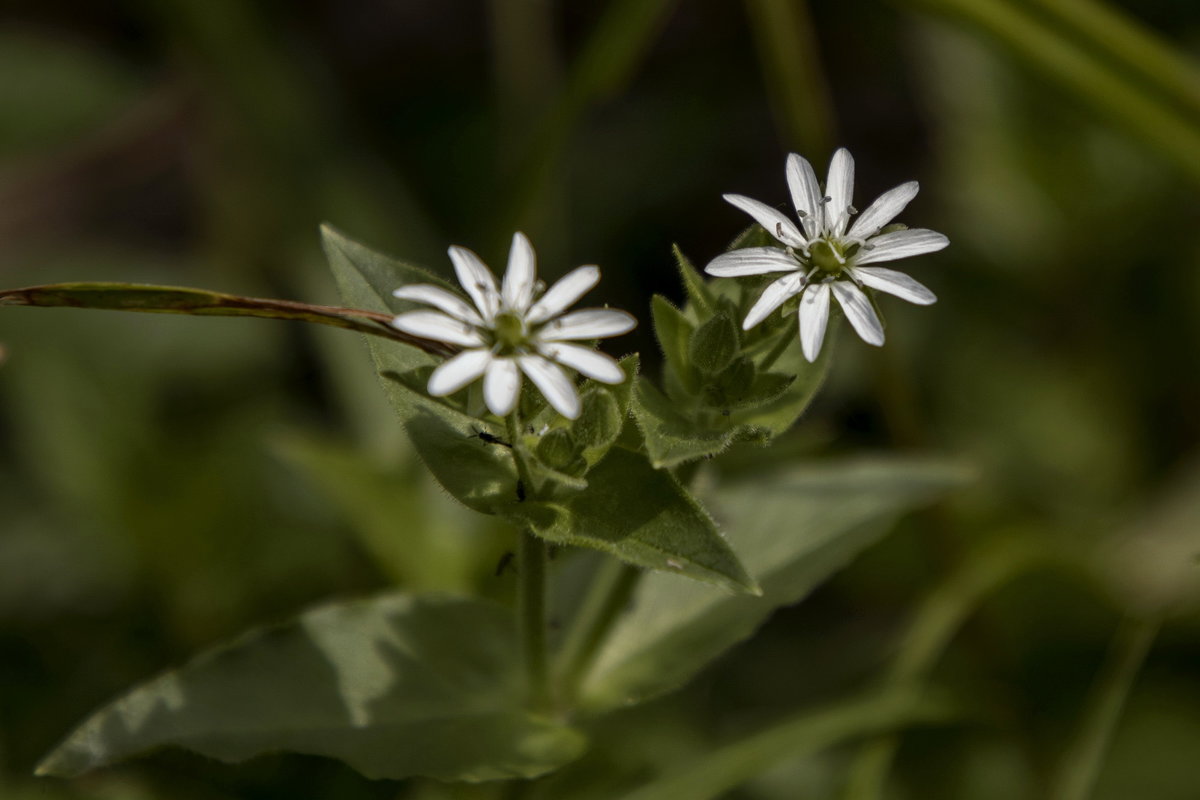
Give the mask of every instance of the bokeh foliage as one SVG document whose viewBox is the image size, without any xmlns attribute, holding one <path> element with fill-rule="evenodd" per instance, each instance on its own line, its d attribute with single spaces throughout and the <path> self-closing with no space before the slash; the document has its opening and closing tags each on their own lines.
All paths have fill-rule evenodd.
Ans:
<svg viewBox="0 0 1200 800">
<path fill-rule="evenodd" d="M 0 15 L 0 281 L 5 287 L 73 280 L 145 281 L 334 304 L 316 230 L 322 219 L 415 262 L 445 268 L 444 245 L 470 244 L 495 263 L 515 226 L 535 239 L 547 279 L 585 261 L 605 268 L 605 300 L 640 311 L 644 327 L 630 347 L 652 361 L 648 298 L 656 291 L 682 303 L 671 242 L 700 264 L 724 248 L 744 219 L 718 199 L 723 190 L 783 201 L 781 154 L 796 148 L 818 163 L 839 143 L 859 158 L 860 199 L 915 176 L 924 190 L 905 216 L 949 234 L 952 247 L 914 270 L 941 298 L 928 310 L 887 304 L 889 345 L 877 353 L 846 337 L 824 390 L 796 433 L 772 449 L 729 452 L 728 469 L 749 479 L 769 465 L 877 449 L 948 452 L 976 465 L 978 481 L 949 504 L 912 518 L 802 605 L 775 616 L 759 636 L 706 671 L 695 686 L 605 723 L 623 732 L 564 775 L 531 786 L 531 796 L 555 797 L 590 776 L 592 797 L 615 797 L 661 775 L 664 787 L 703 766 L 744 776 L 735 798 L 874 797 L 884 774 L 899 797 L 1076 797 L 1093 772 L 1096 798 L 1193 798 L 1200 713 L 1200 627 L 1196 623 L 1200 417 L 1200 242 L 1195 233 L 1200 117 L 1195 61 L 1200 15 L 1189 4 L 1035 0 L 702 4 L 654 1 L 359 4 L 156 0 L 17 2 Z M 371 783 L 332 761 L 280 755 L 236 769 L 173 753 L 66 784 L 26 778 L 39 757 L 84 713 L 133 683 L 253 624 L 289 616 L 317 601 L 394 586 L 470 591 L 505 601 L 512 578 L 494 574 L 509 533 L 460 508 L 423 475 L 354 335 L 266 322 L 7 309 L 0 316 L 0 499 L 0 795 L 6 797 L 493 797 L 488 786 L 454 794 L 434 783 Z M 791 719 L 882 682 L 888 704 L 840 713 L 912 715 L 899 691 L 916 679 L 971 700 L 972 717 L 860 746 L 840 741 L 836 708 L 816 733 Z M 1150 650 L 1119 718 L 1103 718 L 1104 700 L 1139 647 Z M 1110 721 L 1111 751 L 1095 764 L 1087 741 Z M 730 745 L 752 731 L 774 732 L 745 757 Z"/>
</svg>

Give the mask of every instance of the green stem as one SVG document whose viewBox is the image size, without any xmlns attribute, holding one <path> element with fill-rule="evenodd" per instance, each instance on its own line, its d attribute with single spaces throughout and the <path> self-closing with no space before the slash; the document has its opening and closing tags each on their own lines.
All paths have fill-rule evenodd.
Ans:
<svg viewBox="0 0 1200 800">
<path fill-rule="evenodd" d="M 1094 686 L 1077 734 L 1065 753 L 1049 796 L 1055 800 L 1085 800 L 1091 795 L 1111 739 L 1134 681 L 1157 634 L 1160 624 L 1157 619 L 1131 618 L 1125 619 L 1114 635 L 1107 660 Z"/>
<path fill-rule="evenodd" d="M 620 615 L 626 607 L 642 575 L 641 570 L 614 559 L 606 559 L 595 575 L 565 643 L 560 663 L 560 676 L 569 701 L 574 699 L 581 682 Z"/>
<path fill-rule="evenodd" d="M 517 559 L 518 579 L 517 613 L 518 627 L 531 707 L 540 710 L 547 710 L 551 704 L 547 644 L 546 582 L 547 564 L 547 549 L 543 540 L 528 530 L 522 530 L 519 535 Z M 516 468 L 525 492 L 532 493 L 533 487 L 523 451 L 518 414 L 515 410 L 507 416 L 507 431 Z"/>
</svg>

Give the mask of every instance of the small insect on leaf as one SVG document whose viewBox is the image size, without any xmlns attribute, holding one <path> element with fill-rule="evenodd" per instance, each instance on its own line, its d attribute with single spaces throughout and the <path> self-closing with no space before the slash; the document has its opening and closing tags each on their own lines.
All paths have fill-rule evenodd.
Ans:
<svg viewBox="0 0 1200 800">
<path fill-rule="evenodd" d="M 475 432 L 467 438 L 477 438 L 487 444 L 497 445 L 511 449 L 512 444 L 486 431 L 473 428 Z"/>
</svg>

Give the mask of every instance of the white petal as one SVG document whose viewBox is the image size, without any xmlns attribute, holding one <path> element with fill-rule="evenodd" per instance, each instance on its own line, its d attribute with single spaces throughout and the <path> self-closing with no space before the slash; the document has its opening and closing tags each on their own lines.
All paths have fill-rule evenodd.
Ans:
<svg viewBox="0 0 1200 800">
<path fill-rule="evenodd" d="M 435 311 L 419 310 L 398 315 L 392 321 L 392 326 L 406 333 L 423 338 L 441 341 L 458 346 L 470 347 L 481 346 L 486 342 L 474 327 L 469 324 Z"/>
<path fill-rule="evenodd" d="M 855 267 L 850 270 L 851 274 L 860 282 L 865 285 L 890 294 L 915 304 L 928 305 L 936 302 L 936 295 L 926 287 L 906 274 L 883 267 Z"/>
<path fill-rule="evenodd" d="M 810 288 L 802 295 L 798 311 L 800 337 L 803 352 L 808 362 L 814 362 L 820 353 L 828 323 L 830 290 L 829 283 L 820 283 Z"/>
<path fill-rule="evenodd" d="M 430 395 L 437 397 L 445 396 L 455 392 L 482 376 L 493 357 L 490 349 L 475 349 L 461 352 L 438 366 L 430 376 L 427 389 Z"/>
<path fill-rule="evenodd" d="M 852 326 L 861 338 L 870 345 L 881 346 L 884 341 L 884 333 L 882 325 L 869 300 L 863 292 L 848 281 L 837 281 L 832 284 L 833 292 Z"/>
<path fill-rule="evenodd" d="M 869 239 L 866 246 L 858 251 L 852 259 L 853 266 L 884 261 L 889 261 L 937 251 L 946 247 L 949 243 L 947 237 L 940 233 L 925 229 L 910 229 L 888 233 Z"/>
<path fill-rule="evenodd" d="M 845 232 L 849 218 L 849 208 L 852 202 L 855 166 L 852 156 L 846 148 L 839 148 L 834 154 L 830 164 L 826 188 L 826 192 L 830 199 L 825 208 L 826 227 L 836 235 L 840 236 Z"/>
<path fill-rule="evenodd" d="M 795 272 L 779 279 L 768 285 L 748 313 L 742 325 L 743 330 L 748 330 L 758 324 L 774 311 L 788 299 L 801 291 L 804 285 L 804 276 L 799 272 Z"/>
<path fill-rule="evenodd" d="M 751 198 L 735 194 L 726 194 L 722 197 L 728 202 L 748 214 L 771 235 L 785 244 L 798 247 L 804 246 L 806 242 L 805 238 L 790 219 L 779 211 Z"/>
<path fill-rule="evenodd" d="M 737 277 L 763 274 L 773 272 L 800 270 L 800 265 L 796 258 L 781 249 L 772 247 L 754 247 L 734 250 L 721 254 L 710 262 L 704 269 L 709 274 L 721 277 Z"/>
<path fill-rule="evenodd" d="M 395 289 L 393 295 L 398 299 L 414 301 L 431 305 L 448 314 L 458 319 L 476 326 L 483 326 L 483 321 L 473 308 L 461 298 L 446 290 L 430 284 L 414 284 Z"/>
<path fill-rule="evenodd" d="M 451 246 L 448 251 L 460 283 L 474 302 L 483 318 L 488 322 L 492 322 L 499 307 L 500 297 L 494 276 L 477 254 L 466 248 L 458 246 Z"/>
<path fill-rule="evenodd" d="M 855 221 L 849 230 L 848 236 L 865 239 L 872 236 L 896 217 L 919 192 L 919 184 L 915 181 L 911 181 L 893 188 L 878 197 Z"/>
<path fill-rule="evenodd" d="M 524 314 L 532 300 L 536 278 L 536 256 L 529 240 L 522 232 L 516 232 L 513 237 L 507 269 L 503 279 L 502 296 L 505 305 L 508 309 Z"/>
<path fill-rule="evenodd" d="M 824 226 L 823 205 L 820 201 L 822 196 L 815 173 L 810 163 L 802 157 L 794 153 L 789 155 L 787 162 L 786 175 L 793 204 L 800 218 L 805 234 L 810 239 L 819 235 Z"/>
<path fill-rule="evenodd" d="M 514 358 L 500 358 L 492 357 L 487 365 L 483 384 L 485 402 L 490 411 L 497 416 L 505 416 L 515 407 L 519 394 L 521 383 L 521 375 Z"/>
<path fill-rule="evenodd" d="M 596 265 L 580 266 L 564 276 L 550 287 L 532 306 L 526 316 L 526 323 L 537 324 L 560 314 L 572 305 L 597 284 L 600 279 L 600 270 Z"/>
<path fill-rule="evenodd" d="M 630 313 L 614 309 L 583 309 L 565 315 L 551 321 L 541 328 L 537 337 L 543 341 L 583 340 L 616 336 L 629 332 L 636 327 L 637 321 Z"/>
<path fill-rule="evenodd" d="M 526 355 L 517 357 L 522 370 L 531 379 L 554 409 L 567 419 L 576 419 L 580 413 L 580 399 L 574 385 L 561 368 L 543 357 Z"/>
<path fill-rule="evenodd" d="M 625 374 L 616 361 L 606 354 L 583 346 L 557 342 L 544 345 L 539 348 L 540 353 L 550 359 L 573 369 L 587 377 L 609 384 L 619 384 L 625 380 Z"/>
</svg>

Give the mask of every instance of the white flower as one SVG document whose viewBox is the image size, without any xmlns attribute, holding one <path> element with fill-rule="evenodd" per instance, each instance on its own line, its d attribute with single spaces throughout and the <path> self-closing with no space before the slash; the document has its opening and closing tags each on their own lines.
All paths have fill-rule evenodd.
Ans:
<svg viewBox="0 0 1200 800">
<path fill-rule="evenodd" d="M 854 174 L 854 160 L 848 151 L 841 147 L 832 158 L 827 182 L 822 192 L 811 164 L 796 153 L 788 156 L 786 177 L 800 226 L 774 208 L 742 195 L 726 194 L 723 198 L 748 214 L 786 247 L 748 247 L 721 254 L 705 268 L 709 275 L 733 277 L 780 272 L 788 273 L 768 286 L 748 313 L 742 329 L 754 327 L 793 296 L 800 295 L 798 318 L 803 353 L 810 362 L 816 360 L 825 337 L 831 294 L 836 297 L 855 331 L 867 343 L 878 346 L 884 343 L 884 328 L 862 287 L 870 287 L 923 306 L 936 302 L 934 293 L 911 277 L 891 269 L 867 265 L 938 251 L 950 243 L 944 235 L 927 229 L 908 229 L 879 233 L 917 195 L 918 182 L 906 182 L 882 194 L 851 223 Z"/>
<path fill-rule="evenodd" d="M 449 396 L 482 376 L 484 400 L 491 413 L 506 416 L 516 405 L 524 373 L 534 383 L 554 409 L 571 420 L 580 416 L 580 398 L 573 382 L 562 367 L 569 367 L 588 377 L 608 384 L 620 384 L 626 376 L 614 359 L 587 346 L 570 342 L 617 336 L 635 328 L 637 319 L 623 311 L 608 309 L 585 309 L 562 313 L 599 282 L 600 272 L 597 266 L 583 266 L 571 271 L 543 293 L 536 277 L 536 256 L 528 238 L 518 231 L 513 238 L 507 269 L 500 290 L 492 272 L 473 251 L 459 246 L 448 248 L 459 281 L 474 305 L 446 290 L 428 283 L 405 286 L 393 291 L 396 298 L 424 303 L 438 310 L 418 310 L 396 315 L 391 324 L 403 332 L 465 348 L 435 369 L 426 387 L 433 397 Z"/>
</svg>

